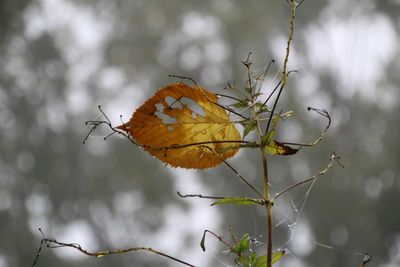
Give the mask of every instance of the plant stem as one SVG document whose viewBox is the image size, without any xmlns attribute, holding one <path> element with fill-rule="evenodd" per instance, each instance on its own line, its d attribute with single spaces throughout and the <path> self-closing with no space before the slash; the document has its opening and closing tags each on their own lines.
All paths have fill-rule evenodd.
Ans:
<svg viewBox="0 0 400 267">
<path fill-rule="evenodd" d="M 267 231 L 268 235 L 267 240 L 267 267 L 272 267 L 272 204 L 271 199 L 269 195 L 269 184 L 268 163 L 266 154 L 264 150 L 264 145 L 262 139 L 263 134 L 262 133 L 257 114 L 254 115 L 255 111 L 253 108 L 253 114 L 254 118 L 257 123 L 257 128 L 261 146 L 260 147 L 263 166 L 264 180 L 263 178 L 264 186 L 264 197 L 267 201 L 265 203 L 266 212 L 267 216 Z M 270 126 L 275 109 L 287 80 L 287 64 L 289 59 L 291 44 L 293 39 L 294 33 L 294 27 L 295 11 L 296 5 L 294 0 L 290 0 L 290 14 L 291 12 L 290 21 L 289 34 L 287 42 L 286 52 L 283 65 L 282 80 L 279 92 L 274 104 L 267 126 L 265 130 L 265 134 L 267 134 Z"/>
<path fill-rule="evenodd" d="M 266 134 L 268 133 L 275 110 L 280 98 L 281 94 L 283 90 L 286 85 L 288 73 L 287 68 L 291 47 L 292 42 L 294 37 L 295 25 L 294 23 L 295 19 L 296 4 L 294 0 L 290 0 L 290 11 L 289 32 L 287 42 L 286 51 L 283 64 L 282 77 L 281 81 L 280 82 L 280 86 L 279 91 L 274 103 L 265 132 Z M 297 6 L 303 2 L 302 0 Z"/>
<path fill-rule="evenodd" d="M 264 198 L 267 199 L 267 200 L 264 205 L 266 209 L 267 219 L 267 231 L 268 235 L 267 240 L 267 267 L 272 267 L 272 202 L 270 201 L 269 190 L 269 182 L 268 167 L 268 163 L 266 155 L 266 154 L 261 147 L 261 155 L 263 164 L 264 182 Z"/>
<path fill-rule="evenodd" d="M 259 136 L 260 148 L 261 158 L 263 165 L 263 188 L 264 186 L 263 198 L 266 200 L 264 205 L 266 210 L 267 220 L 266 225 L 267 223 L 267 267 L 272 267 L 272 203 L 270 200 L 269 188 L 269 184 L 268 163 L 266 153 L 264 150 L 264 146 L 262 138 L 263 136 L 259 119 L 258 114 L 255 109 L 255 105 L 253 105 L 253 116 L 256 123 L 258 136 Z M 254 97 L 252 102 L 255 102 Z"/>
</svg>

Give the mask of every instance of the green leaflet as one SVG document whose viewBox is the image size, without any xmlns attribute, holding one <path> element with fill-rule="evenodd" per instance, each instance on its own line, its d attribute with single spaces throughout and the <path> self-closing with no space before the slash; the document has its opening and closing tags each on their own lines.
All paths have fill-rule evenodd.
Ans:
<svg viewBox="0 0 400 267">
<path fill-rule="evenodd" d="M 264 255 L 257 257 L 257 256 L 255 252 L 254 252 L 249 256 L 240 256 L 237 261 L 244 267 L 265 267 L 267 264 L 267 257 L 268 256 Z M 272 259 L 272 264 L 274 264 L 280 260 L 286 252 L 282 250 L 280 251 L 273 252 Z"/>
<path fill-rule="evenodd" d="M 273 264 L 277 262 L 282 258 L 285 253 L 285 251 L 283 250 L 279 250 L 275 252 L 273 252 L 272 259 L 272 264 Z"/>
<path fill-rule="evenodd" d="M 261 102 L 257 102 L 256 104 L 255 102 L 255 106 L 257 107 L 258 110 L 258 113 L 269 112 L 270 110 L 268 108 L 265 104 Z"/>
<path fill-rule="evenodd" d="M 244 234 L 240 241 L 236 243 L 232 250 L 232 252 L 237 253 L 235 254 L 241 255 L 241 254 L 249 249 L 249 234 Z"/>
<path fill-rule="evenodd" d="M 272 129 L 263 136 L 262 137 L 262 142 L 265 146 L 266 145 L 272 142 L 274 137 L 276 133 L 275 129 L 276 127 L 277 122 L 279 121 L 279 117 L 278 116 L 274 116 L 272 119 L 271 128 Z"/>
<path fill-rule="evenodd" d="M 243 133 L 243 141 L 247 135 L 252 131 L 254 130 L 256 126 L 256 122 L 253 120 L 254 121 L 250 121 L 245 124 L 246 125 Z"/>
<path fill-rule="evenodd" d="M 229 197 L 221 199 L 220 199 L 212 203 L 211 206 L 217 205 L 228 204 L 247 205 L 252 205 L 256 204 L 263 205 L 264 203 L 262 199 L 258 199 L 243 197 Z"/>
<path fill-rule="evenodd" d="M 237 109 L 246 108 L 248 107 L 248 105 L 247 101 L 241 101 L 236 103 L 235 103 L 231 105 L 233 107 Z"/>
</svg>

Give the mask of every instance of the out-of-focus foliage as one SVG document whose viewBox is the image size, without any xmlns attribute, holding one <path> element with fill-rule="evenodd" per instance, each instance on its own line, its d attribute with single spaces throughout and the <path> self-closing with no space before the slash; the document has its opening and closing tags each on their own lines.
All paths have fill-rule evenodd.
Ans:
<svg viewBox="0 0 400 267">
<path fill-rule="evenodd" d="M 103 1 L 42 0 L 28 1 L 3 0 L 0 4 L 0 231 L 0 266 L 31 266 L 40 238 L 38 228 L 61 241 L 78 242 L 88 248 L 103 249 L 133 245 L 155 246 L 194 262 L 209 258 L 202 266 L 217 266 L 226 259 L 219 246 L 204 255 L 198 245 L 202 229 L 212 227 L 225 231 L 228 224 L 234 224 L 238 232 L 252 232 L 261 242 L 265 235 L 264 223 L 253 204 L 232 208 L 227 204 L 218 209 L 224 216 L 216 214 L 215 209 L 200 200 L 183 201 L 175 197 L 176 188 L 184 186 L 192 193 L 246 195 L 236 177 L 223 167 L 203 173 L 197 188 L 184 185 L 163 165 L 122 139 L 111 138 L 106 143 L 100 138 L 90 138 L 85 146 L 80 143 L 88 130 L 82 122 L 97 116 L 96 106 L 100 103 L 113 121 L 118 124 L 120 113 L 126 121 L 132 115 L 126 112 L 136 108 L 160 86 L 171 82 L 168 74 L 187 75 L 213 91 L 222 90 L 227 80 L 241 84 L 247 78 L 240 62 L 250 51 L 254 52 L 254 66 L 263 69 L 272 57 L 277 60 L 264 85 L 265 90 L 272 89 L 283 58 L 289 10 L 286 1 L 236 0 L 186 1 L 135 0 Z M 375 266 L 395 266 L 399 264 L 400 242 L 400 215 L 395 211 L 400 199 L 398 152 L 399 99 L 398 2 L 392 1 L 306 1 L 298 8 L 294 48 L 288 67 L 299 72 L 290 76 L 281 108 L 295 110 L 296 117 L 279 130 L 279 140 L 308 141 L 320 130 L 320 120 L 305 112 L 308 105 L 331 111 L 333 123 L 327 138 L 314 150 L 303 149 L 290 159 L 271 158 L 272 193 L 309 175 L 326 163 L 332 149 L 340 156 L 345 169 L 335 169 L 316 183 L 303 210 L 297 205 L 309 188 L 301 189 L 278 201 L 274 234 L 276 248 L 287 248 L 295 257 L 282 257 L 283 266 L 358 266 L 362 257 L 347 251 L 370 252 Z M 80 257 L 64 249 L 43 251 L 39 266 L 174 266 L 160 259 L 143 253 L 98 259 Z M 241 153 L 231 163 L 244 175 L 254 182 L 261 174 L 259 160 L 250 151 Z M 301 214 L 295 225 L 293 219 Z M 330 249 L 320 243 L 335 247 Z"/>
</svg>

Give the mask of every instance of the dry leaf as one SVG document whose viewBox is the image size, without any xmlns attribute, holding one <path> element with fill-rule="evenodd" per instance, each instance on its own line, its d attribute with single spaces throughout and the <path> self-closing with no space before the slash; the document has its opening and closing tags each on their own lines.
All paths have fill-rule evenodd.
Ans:
<svg viewBox="0 0 400 267">
<path fill-rule="evenodd" d="M 225 159 L 232 156 L 237 152 L 241 138 L 239 133 L 230 120 L 226 110 L 216 105 L 217 99 L 216 95 L 198 87 L 194 88 L 181 83 L 169 85 L 161 89 L 136 110 L 128 123 L 116 127 L 125 131 L 141 146 L 152 155 L 162 161 L 174 167 L 191 168 L 201 169 L 215 167 Z"/>
</svg>

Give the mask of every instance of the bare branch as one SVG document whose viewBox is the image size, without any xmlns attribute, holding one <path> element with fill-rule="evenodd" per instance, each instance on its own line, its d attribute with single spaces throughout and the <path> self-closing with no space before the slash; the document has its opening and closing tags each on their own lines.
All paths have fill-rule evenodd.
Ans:
<svg viewBox="0 0 400 267">
<path fill-rule="evenodd" d="M 200 194 L 182 194 L 178 191 L 177 190 L 177 195 L 182 198 L 195 198 L 212 199 L 217 199 L 217 200 L 221 199 L 225 199 L 226 197 L 207 196 Z"/>
<path fill-rule="evenodd" d="M 100 257 L 117 254 L 122 254 L 130 252 L 145 251 L 165 257 L 182 264 L 188 266 L 192 267 L 196 267 L 196 266 L 179 259 L 167 254 L 154 249 L 150 247 L 134 247 L 123 249 L 118 249 L 110 250 L 95 252 L 90 252 L 82 247 L 76 243 L 68 243 L 60 242 L 54 239 L 50 238 L 45 238 L 41 229 L 39 229 L 43 237 L 40 244 L 38 251 L 32 266 L 33 267 L 38 263 L 43 244 L 48 248 L 58 248 L 67 247 L 75 249 L 84 254 L 88 256 L 96 257 Z"/>
</svg>

